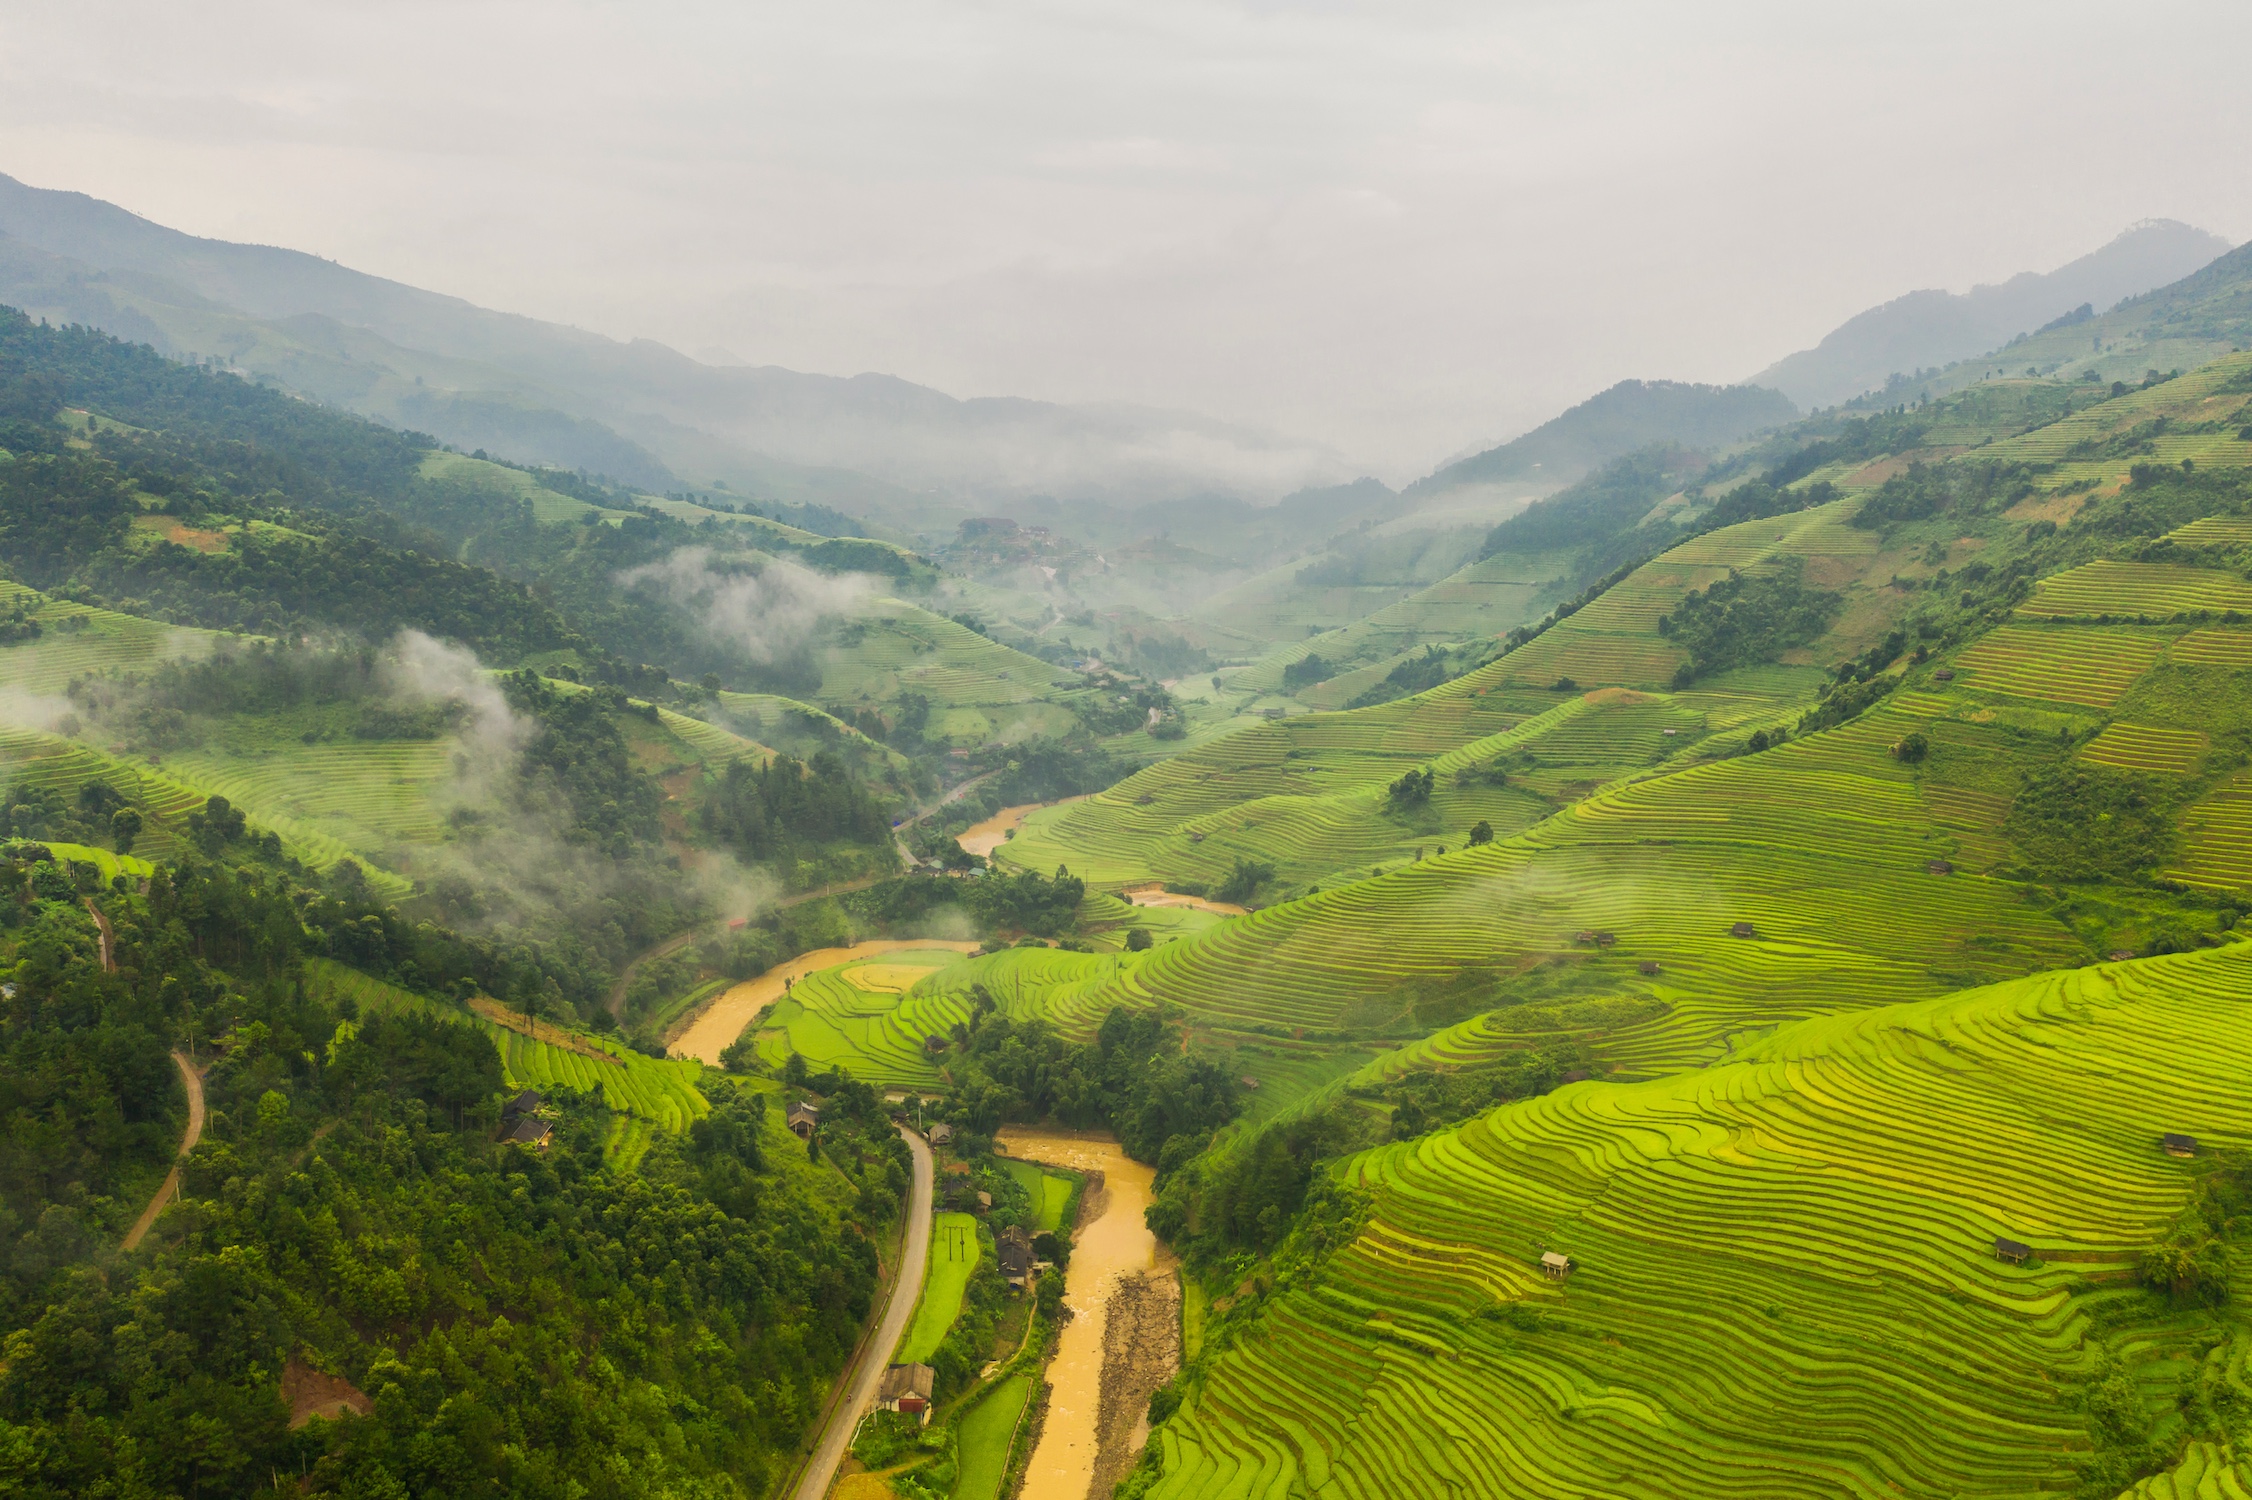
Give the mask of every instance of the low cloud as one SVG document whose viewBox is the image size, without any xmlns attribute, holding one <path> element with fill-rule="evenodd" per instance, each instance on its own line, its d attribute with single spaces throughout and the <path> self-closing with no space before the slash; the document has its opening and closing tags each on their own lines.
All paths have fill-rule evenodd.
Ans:
<svg viewBox="0 0 2252 1500">
<path fill-rule="evenodd" d="M 625 588 L 651 587 L 694 618 L 708 638 L 739 651 L 756 664 L 767 665 L 802 652 L 825 621 L 853 614 L 878 593 L 875 580 L 860 574 L 831 575 L 815 572 L 783 559 L 767 559 L 758 564 L 717 562 L 710 548 L 684 546 L 662 561 L 627 570 L 617 580 Z"/>
</svg>

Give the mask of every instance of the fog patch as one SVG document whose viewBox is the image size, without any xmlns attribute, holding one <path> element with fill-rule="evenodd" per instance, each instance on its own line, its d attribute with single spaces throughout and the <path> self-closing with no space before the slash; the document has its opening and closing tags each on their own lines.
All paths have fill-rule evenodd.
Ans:
<svg viewBox="0 0 2252 1500">
<path fill-rule="evenodd" d="M 759 563 L 715 562 L 711 548 L 694 546 L 679 548 L 662 561 L 630 569 L 617 576 L 621 587 L 653 589 L 692 617 L 708 639 L 738 651 L 754 662 L 765 666 L 804 651 L 824 622 L 854 614 L 879 594 L 876 581 L 863 574 L 828 575 L 776 557 Z"/>
</svg>

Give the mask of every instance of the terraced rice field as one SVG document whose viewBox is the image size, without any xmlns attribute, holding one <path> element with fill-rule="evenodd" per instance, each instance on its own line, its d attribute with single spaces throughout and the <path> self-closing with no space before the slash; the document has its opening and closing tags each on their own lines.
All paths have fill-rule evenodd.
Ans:
<svg viewBox="0 0 2252 1500">
<path fill-rule="evenodd" d="M 779 1067 L 794 1050 L 816 1069 L 842 1066 L 856 1078 L 877 1086 L 938 1087 L 946 1054 L 926 1051 L 928 1037 L 949 1038 L 953 1027 L 970 1019 L 967 983 L 943 988 L 924 982 L 944 968 L 948 981 L 967 968 L 953 952 L 908 950 L 820 971 L 797 979 L 786 996 L 767 1012 L 755 1037 L 760 1057 Z M 1018 950 L 980 962 L 992 973 L 1020 970 L 1050 949 Z M 1071 959 L 1083 956 L 1054 953 L 1054 957 Z M 1006 963 L 1021 952 L 1025 960 Z"/>
<path fill-rule="evenodd" d="M 2167 534 L 2165 539 L 2192 546 L 2236 546 L 2252 544 L 2252 516 L 2234 515 L 2201 517 Z"/>
<path fill-rule="evenodd" d="M 2100 559 L 2040 581 L 2017 613 L 2028 618 L 2153 617 L 2162 619 L 2178 613 L 2205 610 L 2221 612 L 2252 609 L 2252 583 L 2217 569 Z"/>
<path fill-rule="evenodd" d="M 601 1094 L 605 1107 L 671 1133 L 684 1132 L 693 1120 L 709 1113 L 710 1103 L 696 1085 L 703 1068 L 693 1061 L 651 1059 L 602 1037 L 582 1036 L 582 1044 L 604 1055 L 598 1058 L 540 1041 L 474 1015 L 446 1013 L 484 1031 L 497 1046 L 511 1087 L 552 1088 L 558 1086 Z M 333 961 L 318 958 L 309 962 L 308 977 L 358 1001 L 364 1007 L 429 1009 L 434 1002 Z M 636 1148 L 629 1167 L 648 1143 L 647 1133 L 613 1127 L 613 1143 Z"/>
<path fill-rule="evenodd" d="M 229 636 L 213 631 L 169 625 L 63 600 L 49 600 L 34 610 L 45 632 L 35 640 L 0 646 L 0 686 L 31 694 L 60 695 L 74 678 L 114 672 L 143 672 L 166 660 L 195 658 L 207 655 Z M 11 607 L 34 592 L 19 584 L 0 580 L 0 608 Z"/>
<path fill-rule="evenodd" d="M 2252 775 L 2241 774 L 2212 791 L 2184 814 L 2179 864 L 2166 872 L 2170 877 L 2193 885 L 2224 889 L 2252 890 Z"/>
<path fill-rule="evenodd" d="M 2203 627 L 2191 631 L 2176 640 L 2167 650 L 2167 660 L 2184 665 L 2218 666 L 2235 669 L 2252 668 L 2252 628 Z"/>
<path fill-rule="evenodd" d="M 2125 770 L 2184 776 L 2194 770 L 2207 747 L 2207 736 L 2200 732 L 2115 722 L 2107 726 L 2081 752 L 2083 759 Z"/>
<path fill-rule="evenodd" d="M 1610 787 L 1505 842 L 1429 860 L 1249 916 L 1150 952 L 1140 964 L 1081 992 L 1059 1018 L 1099 1014 L 1110 1004 L 1171 1000 L 1212 1028 L 1386 1026 L 1400 1015 L 1410 985 L 1478 964 L 1506 972 L 1552 959 L 1568 962 L 1606 993 L 1654 1007 L 1656 1019 L 1616 1032 L 1605 1044 L 1620 1063 L 1655 1070 L 1725 1056 L 1730 1035 L 1796 1018 L 1941 993 L 1963 983 L 2079 961 L 2083 950 L 2062 928 L 2017 900 L 2014 889 L 1968 875 L 1932 876 L 1926 863 L 1958 852 L 1913 773 L 1889 755 L 1890 744 L 1951 709 L 1948 699 L 1902 692 L 1857 722 L 1767 751 Z M 1600 951 L 1574 942 L 1578 930 L 1613 930 L 1618 946 Z M 1759 941 L 1731 941 L 1725 933 L 1739 919 L 1755 923 Z"/>
<path fill-rule="evenodd" d="M 929 736 L 979 744 L 996 737 L 1017 738 L 1024 732 L 1066 733 L 1077 721 L 1064 706 L 1051 700 L 1059 693 L 1078 689 L 1078 678 L 1043 660 L 999 644 L 955 622 L 899 600 L 878 600 L 867 614 L 851 623 L 847 643 L 823 651 L 821 698 L 826 704 L 890 704 L 906 693 L 920 693 L 932 702 Z M 1025 726 L 1018 734 L 1009 734 L 1012 724 Z"/>
<path fill-rule="evenodd" d="M 1483 1495 L 1973 1497 L 2068 1491 L 2088 1427 L 2063 1398 L 2092 1360 L 2090 1314 L 2138 1296 L 2118 1280 L 2185 1201 L 2191 1168 L 2158 1150 L 2161 1132 L 2183 1130 L 2216 1147 L 2248 1144 L 2236 1061 L 2252 1043 L 2252 947 L 2037 976 L 1961 995 L 1795 1025 L 1746 1050 L 1738 1061 L 1639 1085 L 1577 1084 L 1432 1136 L 1348 1158 L 1341 1173 L 1373 1198 L 1368 1226 L 1306 1285 L 1275 1292 L 1257 1325 L 1217 1358 L 1190 1404 L 1156 1434 L 1166 1465 L 1156 1495 L 1395 1497 Z M 2200 1351 L 2128 1334 L 2145 1390 L 2171 1391 Z M 2026 1241 L 2035 1258 L 2015 1267 L 1992 1255 L 1996 1235 Z M 1536 1262 L 1549 1249 L 1572 1257 L 1568 1280 L 1545 1280 Z"/>
<path fill-rule="evenodd" d="M 51 789 L 71 799 L 88 782 L 101 779 L 143 811 L 146 821 L 135 846 L 143 855 L 158 859 L 174 858 L 183 847 L 179 835 L 185 813 L 203 804 L 203 794 L 143 765 L 113 757 L 72 740 L 40 732 L 0 727 L 0 779 L 5 785 Z"/>
<path fill-rule="evenodd" d="M 949 1212 L 935 1214 L 922 1298 L 894 1359 L 898 1363 L 927 1363 L 937 1351 L 959 1316 L 967 1286 L 980 1257 L 979 1222 L 973 1214 Z"/>
<path fill-rule="evenodd" d="M 2111 707 L 2157 660 L 2166 643 L 2162 637 L 2112 628 L 2010 625 L 1997 628 L 1973 643 L 1954 662 L 1961 685 L 1990 692 L 2100 709 Z"/>
</svg>

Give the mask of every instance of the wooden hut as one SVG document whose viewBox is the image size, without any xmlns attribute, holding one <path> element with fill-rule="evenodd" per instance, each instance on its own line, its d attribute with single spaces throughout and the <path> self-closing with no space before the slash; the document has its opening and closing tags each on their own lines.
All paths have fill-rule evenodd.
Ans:
<svg viewBox="0 0 2252 1500">
<path fill-rule="evenodd" d="M 927 1054 L 937 1054 L 945 1052 L 949 1044 L 945 1036 L 937 1034 L 931 1034 L 926 1036 L 924 1043 L 924 1049 Z"/>
<path fill-rule="evenodd" d="M 1756 930 L 1752 922 L 1739 920 L 1730 927 L 1730 936 L 1740 939 L 1749 939 L 1757 937 Z"/>
<path fill-rule="evenodd" d="M 896 1364 L 888 1367 L 881 1378 L 874 1403 L 880 1409 L 912 1415 L 927 1424 L 935 1385 L 935 1368 L 926 1364 Z"/>
<path fill-rule="evenodd" d="M 1544 1276 L 1551 1280 L 1561 1281 L 1567 1277 L 1574 1267 L 1571 1258 L 1556 1251 L 1545 1251 L 1540 1258 L 1540 1268 Z"/>
<path fill-rule="evenodd" d="M 1607 931 L 1598 930 L 1594 934 L 1594 942 L 1599 947 L 1606 948 L 1615 946 L 1618 940 L 1615 934 Z"/>
<path fill-rule="evenodd" d="M 801 1139 L 808 1139 L 815 1133 L 819 1123 L 819 1108 L 806 1100 L 792 1104 L 786 1114 L 786 1126 Z"/>
<path fill-rule="evenodd" d="M 1954 870 L 1953 864 L 1945 859 L 1933 859 L 1926 864 L 1927 872 L 1934 875 L 1951 875 Z"/>
<path fill-rule="evenodd" d="M 2168 1133 L 2162 1136 L 2162 1147 L 2167 1155 L 2177 1158 L 2186 1159 L 2195 1157 L 2198 1153 L 2198 1147 L 2194 1138 L 2179 1133 Z"/>
<path fill-rule="evenodd" d="M 1954 680 L 1956 673 L 1950 668 L 1940 668 L 1932 674 L 1934 680 L 1940 682 L 1948 682 Z"/>
<path fill-rule="evenodd" d="M 930 1144 L 942 1146 L 950 1143 L 954 1135 L 953 1127 L 949 1123 L 941 1122 L 933 1125 L 929 1133 Z"/>
<path fill-rule="evenodd" d="M 1659 974 L 1662 967 L 1658 961 L 1652 960 L 1643 960 L 1638 963 L 1638 973 L 1647 976 L 1653 976 Z"/>
<path fill-rule="evenodd" d="M 527 1145 L 536 1149 L 545 1149 L 552 1133 L 552 1122 L 530 1115 L 526 1115 L 519 1118 L 513 1129 L 504 1136 L 504 1140 L 511 1143 Z"/>
<path fill-rule="evenodd" d="M 2004 1237 L 1997 1237 L 1993 1242 L 1994 1252 L 1998 1259 L 2014 1265 L 2022 1265 L 2033 1253 L 2029 1245 Z"/>
</svg>

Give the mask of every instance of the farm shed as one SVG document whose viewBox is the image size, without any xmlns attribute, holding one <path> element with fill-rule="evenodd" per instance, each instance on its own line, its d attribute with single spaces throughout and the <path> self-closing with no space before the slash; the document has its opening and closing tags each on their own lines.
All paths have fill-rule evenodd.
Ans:
<svg viewBox="0 0 2252 1500">
<path fill-rule="evenodd" d="M 504 1121 L 523 1115 L 534 1113 L 544 1105 L 544 1098 L 537 1090 L 527 1089 L 503 1105 L 502 1116 Z"/>
<path fill-rule="evenodd" d="M 940 1122 L 932 1127 L 929 1133 L 930 1144 L 944 1146 L 952 1141 L 954 1133 L 950 1124 Z"/>
<path fill-rule="evenodd" d="M 507 1142 L 526 1145 L 543 1150 L 547 1145 L 553 1129 L 551 1122 L 527 1115 L 520 1118 L 513 1129 L 503 1138 Z"/>
<path fill-rule="evenodd" d="M 790 1107 L 786 1116 L 787 1127 L 802 1139 L 810 1138 L 819 1125 L 819 1109 L 808 1101 L 800 1101 Z"/>
<path fill-rule="evenodd" d="M 1540 1267 L 1543 1275 L 1552 1280 L 1562 1280 L 1569 1275 L 1573 1268 L 1573 1261 L 1567 1256 L 1555 1251 L 1545 1251 L 1540 1257 Z"/>
<path fill-rule="evenodd" d="M 1927 872 L 1934 875 L 1951 875 L 1954 870 L 1952 863 L 1944 859 L 1933 859 L 1926 864 Z"/>
<path fill-rule="evenodd" d="M 1660 973 L 1662 966 L 1656 960 L 1643 960 L 1638 963 L 1638 973 L 1647 976 L 1653 976 Z"/>
<path fill-rule="evenodd" d="M 2136 956 L 2132 950 L 2124 949 L 2114 949 L 2109 952 L 2108 957 L 2111 962 L 2122 962 L 2130 960 Z"/>
<path fill-rule="evenodd" d="M 888 1367 L 881 1378 L 874 1403 L 880 1409 L 915 1415 L 927 1424 L 935 1382 L 935 1373 L 932 1366 L 925 1364 L 896 1364 Z"/>
<path fill-rule="evenodd" d="M 1609 931 L 1597 930 L 1594 935 L 1594 941 L 1598 947 L 1606 948 L 1615 946 L 1618 940 L 1615 934 Z"/>
<path fill-rule="evenodd" d="M 1730 936 L 1741 939 L 1750 939 L 1757 936 L 1755 925 L 1748 921 L 1737 921 L 1730 927 Z"/>
<path fill-rule="evenodd" d="M 1260 1080 L 1250 1075 L 1242 1075 L 1239 1081 L 1246 1090 L 1257 1091 L 1261 1086 Z"/>
<path fill-rule="evenodd" d="M 2022 1265 L 2033 1253 L 2029 1245 L 2004 1237 L 1997 1237 L 1993 1243 L 1994 1252 L 1997 1258 L 2014 1265 Z"/>
<path fill-rule="evenodd" d="M 2183 1134 L 2167 1133 L 2162 1138 L 2162 1147 L 2168 1156 L 2185 1159 L 2195 1157 L 2199 1149 L 2194 1138 Z"/>
<path fill-rule="evenodd" d="M 925 1053 L 934 1054 L 942 1053 L 947 1049 L 948 1043 L 944 1036 L 936 1034 L 926 1035 L 924 1043 Z"/>
<path fill-rule="evenodd" d="M 1932 673 L 1934 681 L 1947 682 L 1954 680 L 1956 674 L 1952 669 L 1942 668 Z"/>
</svg>

